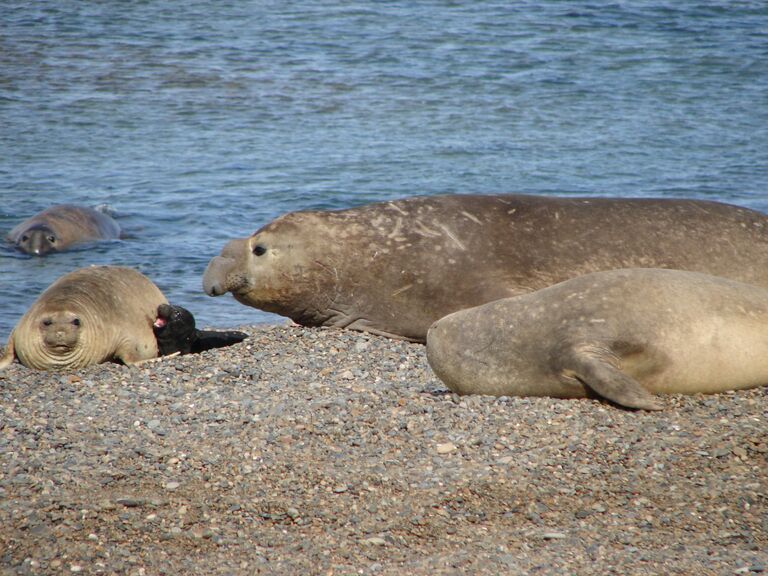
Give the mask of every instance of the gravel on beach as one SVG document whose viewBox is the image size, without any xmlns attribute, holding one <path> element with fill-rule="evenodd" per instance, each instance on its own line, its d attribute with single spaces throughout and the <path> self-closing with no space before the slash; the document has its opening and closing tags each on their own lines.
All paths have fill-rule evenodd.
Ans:
<svg viewBox="0 0 768 576">
<path fill-rule="evenodd" d="M 715 575 L 768 573 L 768 387 L 710 396 L 667 396 L 663 412 L 627 411 L 600 401 L 527 398 L 458 397 L 447 390 L 428 368 L 423 346 L 349 331 L 281 326 L 252 326 L 247 340 L 231 347 L 129 367 L 108 364 L 68 373 L 39 373 L 16 364 L 0 374 L 0 574 L 324 574 L 678 574 Z"/>
</svg>

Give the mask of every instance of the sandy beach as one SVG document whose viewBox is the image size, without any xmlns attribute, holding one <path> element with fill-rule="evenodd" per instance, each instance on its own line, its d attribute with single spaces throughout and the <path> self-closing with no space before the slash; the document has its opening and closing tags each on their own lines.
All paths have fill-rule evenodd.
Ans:
<svg viewBox="0 0 768 576">
<path fill-rule="evenodd" d="M 751 574 L 768 572 L 768 388 L 709 396 L 664 396 L 665 410 L 655 413 L 627 411 L 596 400 L 569 401 L 544 398 L 459 397 L 449 392 L 428 368 L 423 346 L 347 331 L 281 326 L 248 326 L 249 339 L 234 346 L 133 367 L 102 365 L 70 373 L 39 373 L 16 364 L 0 374 L 0 574 L 228 574 L 417 574 Z"/>
</svg>

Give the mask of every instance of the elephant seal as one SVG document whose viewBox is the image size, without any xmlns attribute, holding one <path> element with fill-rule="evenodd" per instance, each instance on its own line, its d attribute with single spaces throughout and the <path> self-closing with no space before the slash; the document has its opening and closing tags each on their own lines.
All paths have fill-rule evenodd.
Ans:
<svg viewBox="0 0 768 576">
<path fill-rule="evenodd" d="M 158 287 L 141 273 L 130 268 L 109 266 L 94 266 L 77 270 L 61 277 L 45 290 L 22 317 L 11 334 L 0 362 L 0 369 L 7 367 L 16 357 L 25 366 L 40 370 L 75 369 L 112 360 L 130 364 L 157 357 L 158 349 L 152 327 L 158 306 L 167 301 Z"/>
<path fill-rule="evenodd" d="M 768 384 L 768 289 L 701 273 L 664 269 L 625 269 L 591 273 L 528 294 L 496 301 L 446 315 L 431 326 L 427 338 L 427 360 L 434 371 L 450 390 L 462 394 L 575 398 L 596 394 L 624 407 L 653 410 L 662 408 L 654 393 L 692 394 L 751 388 Z"/>
<path fill-rule="evenodd" d="M 98 240 L 116 239 L 120 237 L 121 227 L 112 217 L 96 209 L 65 204 L 50 207 L 15 226 L 6 236 L 6 240 L 14 245 L 18 250 L 31 255 L 42 256 L 55 251 L 61 251 L 81 243 Z"/>
<path fill-rule="evenodd" d="M 301 325 L 343 327 L 422 342 L 432 322 L 454 311 L 543 288 L 569 278 L 600 270 L 637 267 L 673 268 L 700 271 L 768 287 L 768 216 L 756 211 L 710 201 L 662 199 L 565 198 L 519 195 L 445 195 L 416 197 L 337 211 L 304 211 L 285 214 L 245 238 L 230 241 L 209 263 L 203 278 L 203 289 L 213 297 L 230 291 L 238 302 L 289 317 Z"/>
<path fill-rule="evenodd" d="M 164 303 L 158 306 L 156 319 L 153 325 L 153 330 L 157 340 L 159 355 L 164 356 L 178 353 L 182 354 L 199 353 L 210 349 L 224 347 L 240 342 L 247 338 L 248 334 L 238 331 L 223 331 L 201 330 L 197 329 L 194 317 L 190 311 L 181 306 Z"/>
</svg>

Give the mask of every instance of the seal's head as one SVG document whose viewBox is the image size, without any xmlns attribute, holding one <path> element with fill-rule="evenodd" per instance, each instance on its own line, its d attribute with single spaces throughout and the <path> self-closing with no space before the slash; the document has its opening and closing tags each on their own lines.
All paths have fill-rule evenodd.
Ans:
<svg viewBox="0 0 768 576">
<path fill-rule="evenodd" d="M 230 292 L 241 303 L 268 311 L 282 313 L 296 307 L 299 301 L 305 310 L 313 309 L 312 302 L 325 285 L 336 281 L 334 258 L 335 247 L 330 239 L 326 223 L 314 212 L 295 212 L 284 215 L 259 230 L 249 237 L 230 241 L 223 249 L 220 255 L 210 261 L 203 277 L 203 288 L 209 296 L 218 296 Z"/>
<path fill-rule="evenodd" d="M 187 354 L 191 351 L 192 344 L 196 337 L 195 319 L 191 312 L 180 306 L 163 303 L 158 306 L 156 319 L 153 324 L 153 331 L 157 340 L 159 354 L 163 356 L 176 353 Z"/>
<path fill-rule="evenodd" d="M 82 322 L 78 314 L 71 311 L 62 310 L 45 314 L 39 321 L 38 325 L 42 344 L 52 356 L 69 354 L 77 348 L 81 335 Z"/>
<path fill-rule="evenodd" d="M 78 302 L 62 300 L 53 300 L 46 306 L 34 306 L 22 319 L 12 334 L 15 344 L 16 354 L 23 365 L 38 369 L 80 368 L 91 363 L 91 343 L 95 335 L 100 329 L 100 323 Z"/>
<path fill-rule="evenodd" d="M 38 224 L 24 231 L 16 240 L 16 248 L 25 253 L 37 256 L 42 256 L 57 250 L 58 239 L 56 234 L 49 226 L 42 224 Z"/>
</svg>

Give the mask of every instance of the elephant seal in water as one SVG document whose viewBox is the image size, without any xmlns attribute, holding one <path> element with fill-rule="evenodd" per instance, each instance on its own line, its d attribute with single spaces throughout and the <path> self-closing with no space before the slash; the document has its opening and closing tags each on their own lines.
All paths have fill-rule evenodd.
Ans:
<svg viewBox="0 0 768 576">
<path fill-rule="evenodd" d="M 112 360 L 130 364 L 157 357 L 158 349 L 153 329 L 157 309 L 166 299 L 156 285 L 139 272 L 129 268 L 108 266 L 95 266 L 77 270 L 61 277 L 45 290 L 22 317 L 10 335 L 4 354 L 0 361 L 0 369 L 7 367 L 16 357 L 25 366 L 40 370 L 75 369 Z"/>
<path fill-rule="evenodd" d="M 427 358 L 432 369 L 452 391 L 462 394 L 575 398 L 596 394 L 623 406 L 650 410 L 662 408 L 653 393 L 697 394 L 751 388 L 768 384 L 768 289 L 706 274 L 666 269 L 623 269 L 588 274 L 525 295 L 503 299 L 450 314 L 432 325 L 427 335 Z"/>
<path fill-rule="evenodd" d="M 116 239 L 120 237 L 121 229 L 119 225 L 113 218 L 97 209 L 70 205 L 58 205 L 49 208 L 33 216 L 14 227 L 5 238 L 19 250 L 31 255 L 42 256 L 54 251 L 62 251 L 76 244 L 98 240 Z"/>
<path fill-rule="evenodd" d="M 564 198 L 517 195 L 445 195 L 417 197 L 338 211 L 308 211 L 288 213 L 259 229 L 250 237 L 230 241 L 209 263 L 203 278 L 204 291 L 213 296 L 231 292 L 238 302 L 289 317 L 301 325 L 343 327 L 423 342 L 432 322 L 454 311 L 543 288 L 569 278 L 600 270 L 636 267 L 674 268 L 700 271 L 768 287 L 768 216 L 755 211 L 711 201 L 656 199 Z"/>
<path fill-rule="evenodd" d="M 177 353 L 182 354 L 199 353 L 210 349 L 224 347 L 240 342 L 247 338 L 248 334 L 238 331 L 223 331 L 201 330 L 197 329 L 194 317 L 190 311 L 181 306 L 164 303 L 158 306 L 156 319 L 153 325 L 153 330 L 157 340 L 159 355 L 164 356 Z"/>
</svg>

